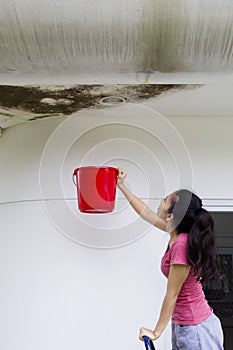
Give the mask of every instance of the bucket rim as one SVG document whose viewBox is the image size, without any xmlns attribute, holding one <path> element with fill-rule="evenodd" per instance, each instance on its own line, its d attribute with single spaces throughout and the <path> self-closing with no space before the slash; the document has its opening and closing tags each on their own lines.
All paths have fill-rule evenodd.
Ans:
<svg viewBox="0 0 233 350">
<path fill-rule="evenodd" d="M 74 170 L 74 174 L 75 173 L 81 169 L 83 170 L 94 169 L 113 169 L 114 171 L 118 171 L 118 168 L 111 166 L 81 166 L 83 167 L 78 167 Z"/>
</svg>

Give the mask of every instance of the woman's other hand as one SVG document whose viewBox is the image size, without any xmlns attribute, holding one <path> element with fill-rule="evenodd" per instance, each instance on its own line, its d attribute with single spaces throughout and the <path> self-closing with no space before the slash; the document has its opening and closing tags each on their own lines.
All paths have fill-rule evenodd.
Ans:
<svg viewBox="0 0 233 350">
<path fill-rule="evenodd" d="M 144 327 L 143 326 L 140 330 L 139 337 L 140 340 L 143 340 L 143 337 L 146 336 L 151 340 L 153 341 L 159 338 L 160 336 L 161 335 L 157 332 L 156 332 Z"/>
</svg>

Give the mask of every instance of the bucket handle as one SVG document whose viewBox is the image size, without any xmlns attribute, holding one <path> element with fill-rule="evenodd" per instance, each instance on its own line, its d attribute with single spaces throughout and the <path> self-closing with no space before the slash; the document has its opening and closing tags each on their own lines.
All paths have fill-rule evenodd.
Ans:
<svg viewBox="0 0 233 350">
<path fill-rule="evenodd" d="M 75 177 L 75 172 L 76 174 L 79 169 L 80 168 L 78 168 L 77 167 L 73 173 L 72 178 L 72 180 L 73 182 L 76 187 L 77 187 L 77 184 L 74 179 Z"/>
</svg>

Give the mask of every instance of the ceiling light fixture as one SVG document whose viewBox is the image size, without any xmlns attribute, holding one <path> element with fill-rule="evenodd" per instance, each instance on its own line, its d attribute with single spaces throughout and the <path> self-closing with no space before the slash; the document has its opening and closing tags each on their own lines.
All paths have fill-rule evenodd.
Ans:
<svg viewBox="0 0 233 350">
<path fill-rule="evenodd" d="M 103 98 L 98 102 L 102 105 L 107 106 L 117 106 L 125 103 L 126 102 L 125 98 L 116 96 L 108 96 Z"/>
</svg>

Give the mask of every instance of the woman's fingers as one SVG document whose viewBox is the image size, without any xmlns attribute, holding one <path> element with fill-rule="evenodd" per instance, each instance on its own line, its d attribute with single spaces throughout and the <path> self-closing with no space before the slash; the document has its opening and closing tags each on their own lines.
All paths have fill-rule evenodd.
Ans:
<svg viewBox="0 0 233 350">
<path fill-rule="evenodd" d="M 126 179 L 125 178 L 127 174 L 123 169 L 119 168 L 118 171 L 118 177 L 122 179 Z"/>
<path fill-rule="evenodd" d="M 117 181 L 118 185 L 124 183 L 124 181 L 126 177 L 127 173 L 123 170 L 124 169 L 118 168 L 118 172 Z"/>
<path fill-rule="evenodd" d="M 148 329 L 149 328 L 142 327 L 140 330 L 139 335 L 139 339 L 142 340 L 143 340 L 143 337 L 146 336 L 150 339 L 153 340 L 155 340 L 156 336 L 155 338 L 155 335 L 152 330 Z"/>
</svg>

